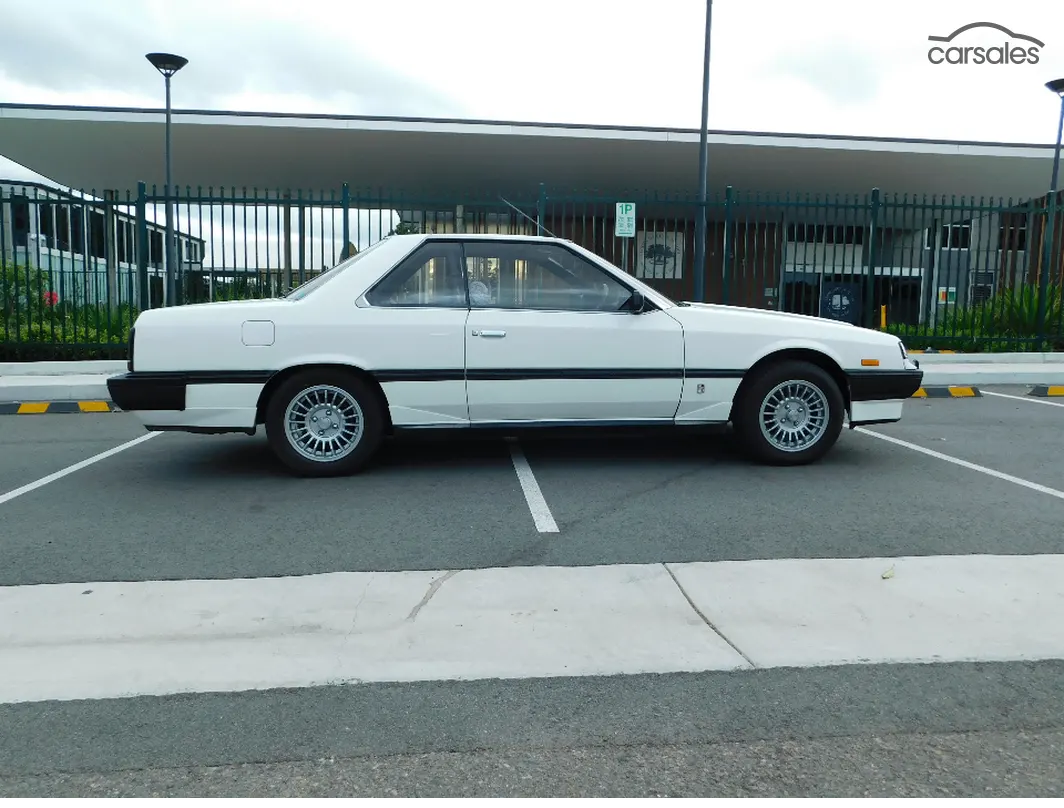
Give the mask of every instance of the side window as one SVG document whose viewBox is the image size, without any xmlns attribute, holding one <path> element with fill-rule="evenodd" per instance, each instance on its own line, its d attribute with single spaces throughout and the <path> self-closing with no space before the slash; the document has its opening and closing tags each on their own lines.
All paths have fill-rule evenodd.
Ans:
<svg viewBox="0 0 1064 808">
<path fill-rule="evenodd" d="M 600 268 L 564 247 L 547 243 L 500 243 L 473 241 L 465 244 L 466 270 L 469 286 L 470 305 L 474 308 L 510 308 L 547 310 L 616 312 L 624 308 L 631 294 L 627 288 Z"/>
<path fill-rule="evenodd" d="M 464 308 L 468 306 L 465 277 L 462 265 L 462 253 L 459 244 L 454 242 L 431 242 L 423 245 L 401 262 L 365 296 L 372 306 L 387 307 L 435 307 Z"/>
</svg>

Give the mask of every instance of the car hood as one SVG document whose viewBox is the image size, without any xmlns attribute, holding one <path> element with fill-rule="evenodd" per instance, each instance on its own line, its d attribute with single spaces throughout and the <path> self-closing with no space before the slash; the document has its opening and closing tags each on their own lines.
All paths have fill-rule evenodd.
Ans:
<svg viewBox="0 0 1064 808">
<path fill-rule="evenodd" d="M 851 323 L 814 316 L 790 312 L 784 312 L 767 309 L 720 304 L 703 303 L 684 301 L 680 307 L 727 313 L 742 313 L 773 320 L 786 319 L 830 325 L 836 325 L 851 328 L 859 327 Z"/>
<path fill-rule="evenodd" d="M 790 324 L 803 330 L 808 327 L 821 331 L 838 331 L 847 330 L 850 334 L 855 329 L 863 332 L 882 333 L 872 329 L 868 329 L 848 322 L 803 314 L 750 307 L 707 303 L 685 302 L 678 310 L 702 313 L 712 313 L 718 316 L 756 320 L 769 324 L 773 323 L 781 325 Z"/>
</svg>

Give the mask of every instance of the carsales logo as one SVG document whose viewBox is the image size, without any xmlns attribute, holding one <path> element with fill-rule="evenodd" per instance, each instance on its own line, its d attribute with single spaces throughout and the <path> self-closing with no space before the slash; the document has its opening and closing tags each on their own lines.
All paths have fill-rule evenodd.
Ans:
<svg viewBox="0 0 1064 808">
<path fill-rule="evenodd" d="M 973 22 L 960 27 L 947 36 L 928 36 L 929 41 L 943 44 L 931 46 L 927 56 L 931 64 L 965 65 L 974 64 L 1005 65 L 1038 64 L 1040 56 L 1040 49 L 1045 47 L 1045 43 L 1029 35 L 1016 33 L 999 24 L 988 22 Z M 985 30 L 979 31 L 978 39 L 974 33 L 964 37 L 959 44 L 952 44 L 955 39 L 974 29 L 990 29 L 1004 35 L 991 37 Z"/>
</svg>

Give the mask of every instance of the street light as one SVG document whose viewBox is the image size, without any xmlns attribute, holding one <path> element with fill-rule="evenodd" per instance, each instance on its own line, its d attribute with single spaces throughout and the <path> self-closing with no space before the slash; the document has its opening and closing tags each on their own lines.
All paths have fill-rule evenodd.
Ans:
<svg viewBox="0 0 1064 808">
<path fill-rule="evenodd" d="M 1060 97 L 1061 102 L 1051 178 L 1047 207 L 1046 229 L 1043 238 L 1043 254 L 1042 269 L 1040 277 L 1038 311 L 1037 315 L 1039 339 L 1044 341 L 1045 335 L 1050 267 L 1053 262 L 1053 237 L 1055 229 L 1056 209 L 1056 202 L 1062 141 L 1064 133 L 1064 77 L 1046 83 L 1046 87 Z"/>
<path fill-rule="evenodd" d="M 176 257 L 173 220 L 174 216 L 171 188 L 171 77 L 189 62 L 186 58 L 174 54 L 164 53 L 148 53 L 145 58 L 164 76 L 166 100 L 165 136 L 166 206 L 166 282 L 167 286 L 166 297 L 166 306 L 172 305 L 175 298 L 175 279 Z"/>
<path fill-rule="evenodd" d="M 708 106 L 712 0 L 706 0 L 702 99 L 699 164 L 698 209 L 695 238 L 694 295 L 695 302 L 705 302 L 705 267 L 707 232 L 707 174 L 708 152 Z M 726 265 L 722 263 L 723 272 L 727 271 Z"/>
</svg>

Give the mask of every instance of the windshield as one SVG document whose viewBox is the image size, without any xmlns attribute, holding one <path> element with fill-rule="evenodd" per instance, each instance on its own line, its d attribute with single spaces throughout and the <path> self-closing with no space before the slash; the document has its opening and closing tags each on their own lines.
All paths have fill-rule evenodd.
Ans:
<svg viewBox="0 0 1064 808">
<path fill-rule="evenodd" d="M 385 240 L 382 239 L 320 274 L 289 291 L 280 297 L 286 300 L 301 300 L 325 284 L 350 267 L 372 251 Z"/>
</svg>

